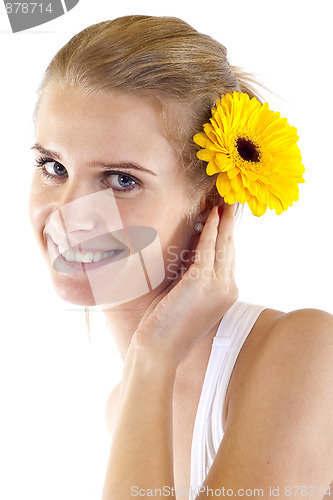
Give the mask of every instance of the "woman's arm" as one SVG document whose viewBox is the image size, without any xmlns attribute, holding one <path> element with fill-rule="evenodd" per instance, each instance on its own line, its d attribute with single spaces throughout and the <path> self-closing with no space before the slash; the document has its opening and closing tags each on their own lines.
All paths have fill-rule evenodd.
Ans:
<svg viewBox="0 0 333 500">
<path fill-rule="evenodd" d="M 230 398 L 227 426 L 223 440 L 212 467 L 203 485 L 190 485 L 198 488 L 198 499 L 237 496 L 272 498 L 321 498 L 333 477 L 333 362 L 333 317 L 320 311 L 305 310 L 284 315 L 269 333 L 265 342 L 250 362 L 242 380 L 236 398 Z M 223 280 L 218 282 L 212 278 L 213 284 L 182 280 L 169 292 L 137 330 L 125 360 L 123 382 L 114 430 L 112 447 L 105 482 L 103 500 L 127 500 L 136 496 L 147 499 L 156 496 L 172 497 L 173 480 L 172 431 L 172 397 L 176 370 L 181 358 L 210 325 L 203 322 L 212 315 L 216 321 L 214 305 L 217 301 L 223 315 L 223 300 L 226 311 L 235 299 L 233 282 L 230 291 Z M 201 250 L 212 241 L 214 216 L 209 219 L 205 235 L 197 247 Z M 195 266 L 207 269 L 211 266 L 206 259 L 199 258 Z M 216 238 L 215 254 L 222 241 L 219 232 Z M 230 233 L 222 245 L 226 247 Z M 154 495 L 155 489 L 162 494 Z"/>
<path fill-rule="evenodd" d="M 333 317 L 326 313 L 313 310 L 303 310 L 284 315 L 271 331 L 261 348 L 251 362 L 237 392 L 237 398 L 230 398 L 227 426 L 222 443 L 209 473 L 203 485 L 191 485 L 198 494 L 198 499 L 243 496 L 250 498 L 309 498 L 313 500 L 322 498 L 333 477 L 333 370 L 332 366 L 333 346 Z M 146 350 L 132 350 L 124 377 L 125 389 L 122 391 L 103 499 L 151 498 L 152 492 L 161 490 L 161 496 L 171 497 L 173 481 L 172 438 L 172 391 L 175 372 L 174 366 L 167 361 L 168 355 L 160 357 L 153 351 L 149 357 Z"/>
<path fill-rule="evenodd" d="M 102 500 L 125 500 L 133 498 L 135 491 L 141 491 L 169 488 L 171 492 L 174 485 L 173 473 L 172 438 L 172 404 L 173 386 L 176 370 L 174 364 L 168 363 L 167 358 L 159 353 L 133 349 L 129 353 L 126 363 L 119 403 L 113 431 L 113 438 Z"/>
<path fill-rule="evenodd" d="M 174 486 L 173 469 L 172 412 L 173 387 L 178 364 L 193 345 L 205 335 L 237 298 L 237 290 L 233 276 L 234 256 L 233 239 L 234 207 L 226 206 L 220 222 L 216 206 L 207 220 L 196 249 L 195 261 L 178 283 L 169 290 L 151 313 L 140 324 L 134 336 L 125 360 L 120 398 L 113 433 L 113 438 L 102 500 L 124 500 L 133 498 L 135 492 L 167 488 L 170 497 Z M 148 491 L 146 496 L 140 494 L 140 498 L 150 497 Z"/>
</svg>

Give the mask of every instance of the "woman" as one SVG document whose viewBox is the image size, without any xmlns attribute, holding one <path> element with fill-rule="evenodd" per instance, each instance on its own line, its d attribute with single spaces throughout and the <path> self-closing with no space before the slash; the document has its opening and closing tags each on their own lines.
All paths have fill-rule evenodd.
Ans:
<svg viewBox="0 0 333 500">
<path fill-rule="evenodd" d="M 112 443 L 102 500 L 159 496 L 200 498 L 217 498 L 222 496 L 301 497 L 322 498 L 333 476 L 332 386 L 333 318 L 319 310 L 302 310 L 288 313 L 240 302 L 234 278 L 233 231 L 236 201 L 247 202 L 255 215 L 262 215 L 268 206 L 280 213 L 297 200 L 296 185 L 304 180 L 291 128 L 284 144 L 283 159 L 276 182 L 285 179 L 274 191 L 271 171 L 267 173 L 268 184 L 255 182 L 266 151 L 249 138 L 248 131 L 235 142 L 237 160 L 251 164 L 250 172 L 232 176 L 233 154 L 224 156 L 222 169 L 213 146 L 226 117 L 242 121 L 243 114 L 230 112 L 230 104 L 264 116 L 268 109 L 261 108 L 243 74 L 228 65 L 225 48 L 178 19 L 131 16 L 89 27 L 71 40 L 52 60 L 42 84 L 36 112 L 36 172 L 32 183 L 30 210 L 32 224 L 59 296 L 72 303 L 101 306 L 124 361 L 123 380 L 110 395 L 107 407 Z M 270 129 L 281 123 L 273 116 Z M 284 168 L 288 162 L 294 169 L 292 173 Z"/>
</svg>

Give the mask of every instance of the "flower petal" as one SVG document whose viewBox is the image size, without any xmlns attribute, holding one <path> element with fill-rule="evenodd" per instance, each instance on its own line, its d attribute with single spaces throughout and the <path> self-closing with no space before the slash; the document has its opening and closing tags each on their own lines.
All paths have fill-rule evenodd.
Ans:
<svg viewBox="0 0 333 500">
<path fill-rule="evenodd" d="M 247 202 L 250 209 L 252 213 L 256 216 L 261 216 L 266 212 L 267 206 L 259 203 L 258 199 L 257 198 L 252 196 Z"/>
<path fill-rule="evenodd" d="M 223 95 L 218 101 L 212 111 L 210 122 L 204 125 L 204 132 L 195 135 L 193 141 L 203 148 L 197 154 L 198 158 L 208 162 L 207 175 L 213 175 L 219 173 L 216 183 L 218 191 L 228 204 L 237 201 L 248 204 L 252 212 L 258 216 L 263 215 L 268 207 L 280 214 L 299 199 L 299 184 L 304 182 L 303 174 L 304 168 L 300 151 L 297 145 L 298 137 L 296 128 L 290 126 L 285 118 L 281 118 L 280 113 L 271 111 L 267 103 L 262 104 L 255 98 L 250 98 L 246 93 L 234 92 Z M 258 152 L 258 156 L 250 156 L 246 154 L 241 154 L 239 149 L 240 139 L 245 139 L 241 144 L 252 143 Z"/>
<path fill-rule="evenodd" d="M 193 138 L 193 141 L 200 146 L 204 148 L 206 147 L 207 143 L 209 140 L 204 132 L 196 134 Z"/>
<path fill-rule="evenodd" d="M 219 153 L 215 155 L 215 158 L 217 166 L 219 167 L 221 171 L 228 171 L 234 168 L 234 164 L 231 159 L 230 156 L 222 153 Z"/>
<path fill-rule="evenodd" d="M 232 168 L 232 169 L 228 171 L 228 177 L 231 179 L 235 178 L 240 173 L 239 169 L 236 167 Z M 241 174 L 239 177 L 240 181 L 241 179 Z"/>
<path fill-rule="evenodd" d="M 216 186 L 219 193 L 223 198 L 227 196 L 229 194 L 231 187 L 231 183 L 228 177 L 225 173 L 220 173 L 217 178 L 216 182 Z"/>
<path fill-rule="evenodd" d="M 206 173 L 211 176 L 215 174 L 220 172 L 220 170 L 216 165 L 214 161 L 210 162 L 209 162 L 206 168 Z"/>
<path fill-rule="evenodd" d="M 237 202 L 237 194 L 231 187 L 230 190 L 228 194 L 224 197 L 224 201 L 229 204 L 233 204 Z"/>
</svg>

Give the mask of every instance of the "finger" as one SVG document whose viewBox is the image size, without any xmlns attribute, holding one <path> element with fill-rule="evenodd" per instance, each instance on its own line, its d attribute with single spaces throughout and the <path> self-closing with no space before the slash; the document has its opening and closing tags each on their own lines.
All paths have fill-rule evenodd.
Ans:
<svg viewBox="0 0 333 500">
<path fill-rule="evenodd" d="M 215 254 L 216 240 L 217 239 L 219 222 L 220 220 L 218 212 L 218 208 L 216 205 L 211 211 L 208 217 L 204 226 L 196 249 L 195 256 L 195 263 L 204 267 L 209 266 L 213 266 L 215 258 Z"/>
<path fill-rule="evenodd" d="M 221 271 L 228 273 L 234 267 L 235 253 L 233 234 L 235 223 L 235 204 L 232 205 L 224 204 L 220 222 L 218 229 L 218 233 L 216 241 L 214 270 L 220 275 Z"/>
<path fill-rule="evenodd" d="M 225 203 L 223 206 L 223 209 L 218 229 L 217 244 L 222 243 L 229 240 L 230 235 L 232 238 L 235 224 L 235 211 L 236 205 L 234 204 L 230 205 Z"/>
</svg>

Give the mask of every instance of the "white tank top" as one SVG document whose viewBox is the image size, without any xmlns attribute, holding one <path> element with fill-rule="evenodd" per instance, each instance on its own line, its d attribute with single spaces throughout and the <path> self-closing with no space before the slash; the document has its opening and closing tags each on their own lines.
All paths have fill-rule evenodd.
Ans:
<svg viewBox="0 0 333 500">
<path fill-rule="evenodd" d="M 194 500 L 198 492 L 198 487 L 202 485 L 207 475 L 215 457 L 223 437 L 224 431 L 222 421 L 224 402 L 230 378 L 239 353 L 246 339 L 260 314 L 266 307 L 257 305 L 253 305 L 239 301 L 236 301 L 223 317 L 219 326 L 217 333 L 214 338 L 197 411 L 192 441 L 191 458 L 191 485 L 189 500 Z"/>
</svg>

